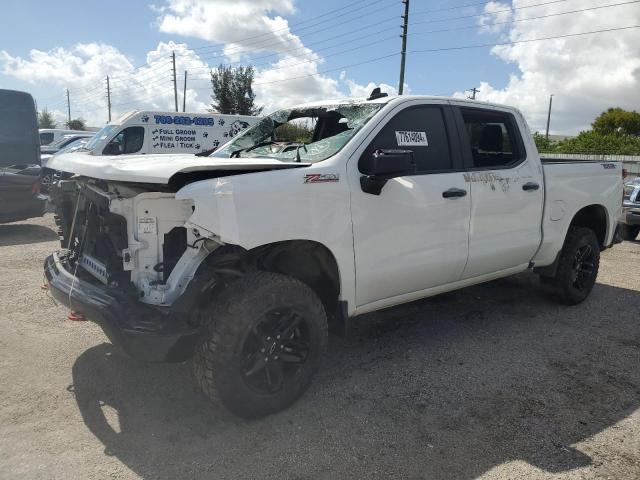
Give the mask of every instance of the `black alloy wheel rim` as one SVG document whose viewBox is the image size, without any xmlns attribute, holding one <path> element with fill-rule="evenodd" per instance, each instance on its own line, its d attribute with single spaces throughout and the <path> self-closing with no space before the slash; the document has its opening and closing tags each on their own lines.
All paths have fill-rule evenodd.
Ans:
<svg viewBox="0 0 640 480">
<path fill-rule="evenodd" d="M 572 283 L 575 288 L 581 291 L 585 290 L 589 285 L 595 270 L 595 253 L 593 247 L 590 245 L 582 245 L 576 252 L 572 268 Z"/>
<path fill-rule="evenodd" d="M 280 308 L 267 313 L 254 324 L 244 341 L 241 356 L 241 373 L 244 380 L 249 387 L 260 394 L 275 394 L 285 389 L 296 382 L 299 373 L 308 359 L 310 350 L 310 338 L 308 325 L 304 318 L 292 309 L 284 309 Z"/>
</svg>

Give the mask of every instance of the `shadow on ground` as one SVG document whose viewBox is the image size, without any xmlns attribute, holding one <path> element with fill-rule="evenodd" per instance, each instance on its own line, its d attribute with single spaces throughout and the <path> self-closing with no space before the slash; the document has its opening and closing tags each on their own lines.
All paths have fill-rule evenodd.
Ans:
<svg viewBox="0 0 640 480">
<path fill-rule="evenodd" d="M 6 246 L 30 244 L 58 240 L 58 235 L 50 228 L 41 225 L 20 223 L 12 224 L 0 224 L 0 247 Z"/>
<path fill-rule="evenodd" d="M 532 276 L 521 275 L 362 317 L 352 327 L 352 340 L 333 339 L 322 371 L 309 392 L 289 410 L 260 421 L 246 422 L 230 416 L 221 408 L 209 404 L 193 389 L 187 365 L 144 365 L 119 355 L 106 343 L 83 352 L 74 365 L 72 389 L 86 425 L 104 445 L 106 454 L 115 456 L 142 478 L 388 478 L 471 479 L 504 462 L 521 459 L 548 472 L 563 472 L 592 464 L 592 458 L 571 446 L 619 422 L 640 407 L 640 371 L 638 364 L 640 345 L 640 293 L 599 284 L 588 301 L 577 307 L 556 306 L 540 293 Z"/>
</svg>

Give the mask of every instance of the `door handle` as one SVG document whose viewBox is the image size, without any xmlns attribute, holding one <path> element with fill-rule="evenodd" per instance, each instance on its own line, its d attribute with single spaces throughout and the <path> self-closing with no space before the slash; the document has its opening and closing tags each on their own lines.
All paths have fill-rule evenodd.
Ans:
<svg viewBox="0 0 640 480">
<path fill-rule="evenodd" d="M 523 185 L 522 188 L 525 191 L 534 191 L 539 189 L 539 184 L 534 182 L 528 182 Z"/>
<path fill-rule="evenodd" d="M 443 198 L 451 198 L 462 197 L 466 196 L 467 192 L 466 190 L 457 188 L 450 188 L 442 193 Z"/>
</svg>

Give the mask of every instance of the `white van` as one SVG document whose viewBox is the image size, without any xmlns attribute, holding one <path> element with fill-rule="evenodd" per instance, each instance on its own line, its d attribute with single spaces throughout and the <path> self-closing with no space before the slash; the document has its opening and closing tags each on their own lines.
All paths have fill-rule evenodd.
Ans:
<svg viewBox="0 0 640 480">
<path fill-rule="evenodd" d="M 66 135 L 79 134 L 77 135 L 91 134 L 92 132 L 74 130 L 56 129 L 39 129 L 39 134 L 40 142 L 40 146 L 49 145 L 62 139 Z"/>
<path fill-rule="evenodd" d="M 150 154 L 197 153 L 215 148 L 225 143 L 241 131 L 258 122 L 262 117 L 205 113 L 188 113 L 145 111 L 132 111 L 109 123 L 88 142 L 82 150 L 94 155 Z"/>
</svg>

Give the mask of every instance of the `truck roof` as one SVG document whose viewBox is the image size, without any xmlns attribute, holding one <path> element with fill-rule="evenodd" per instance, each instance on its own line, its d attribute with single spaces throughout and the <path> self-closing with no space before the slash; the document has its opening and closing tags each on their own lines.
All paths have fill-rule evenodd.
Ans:
<svg viewBox="0 0 640 480">
<path fill-rule="evenodd" d="M 490 108 L 495 108 L 505 110 L 518 111 L 515 107 L 499 104 L 463 98 L 425 95 L 389 95 L 369 100 L 366 98 L 343 98 L 310 102 L 298 105 L 291 108 L 311 108 L 337 104 L 342 105 L 366 103 L 382 104 L 393 103 L 398 103 L 410 100 L 425 100 L 454 101 L 457 103 L 465 103 L 471 106 L 482 106 Z"/>
</svg>

